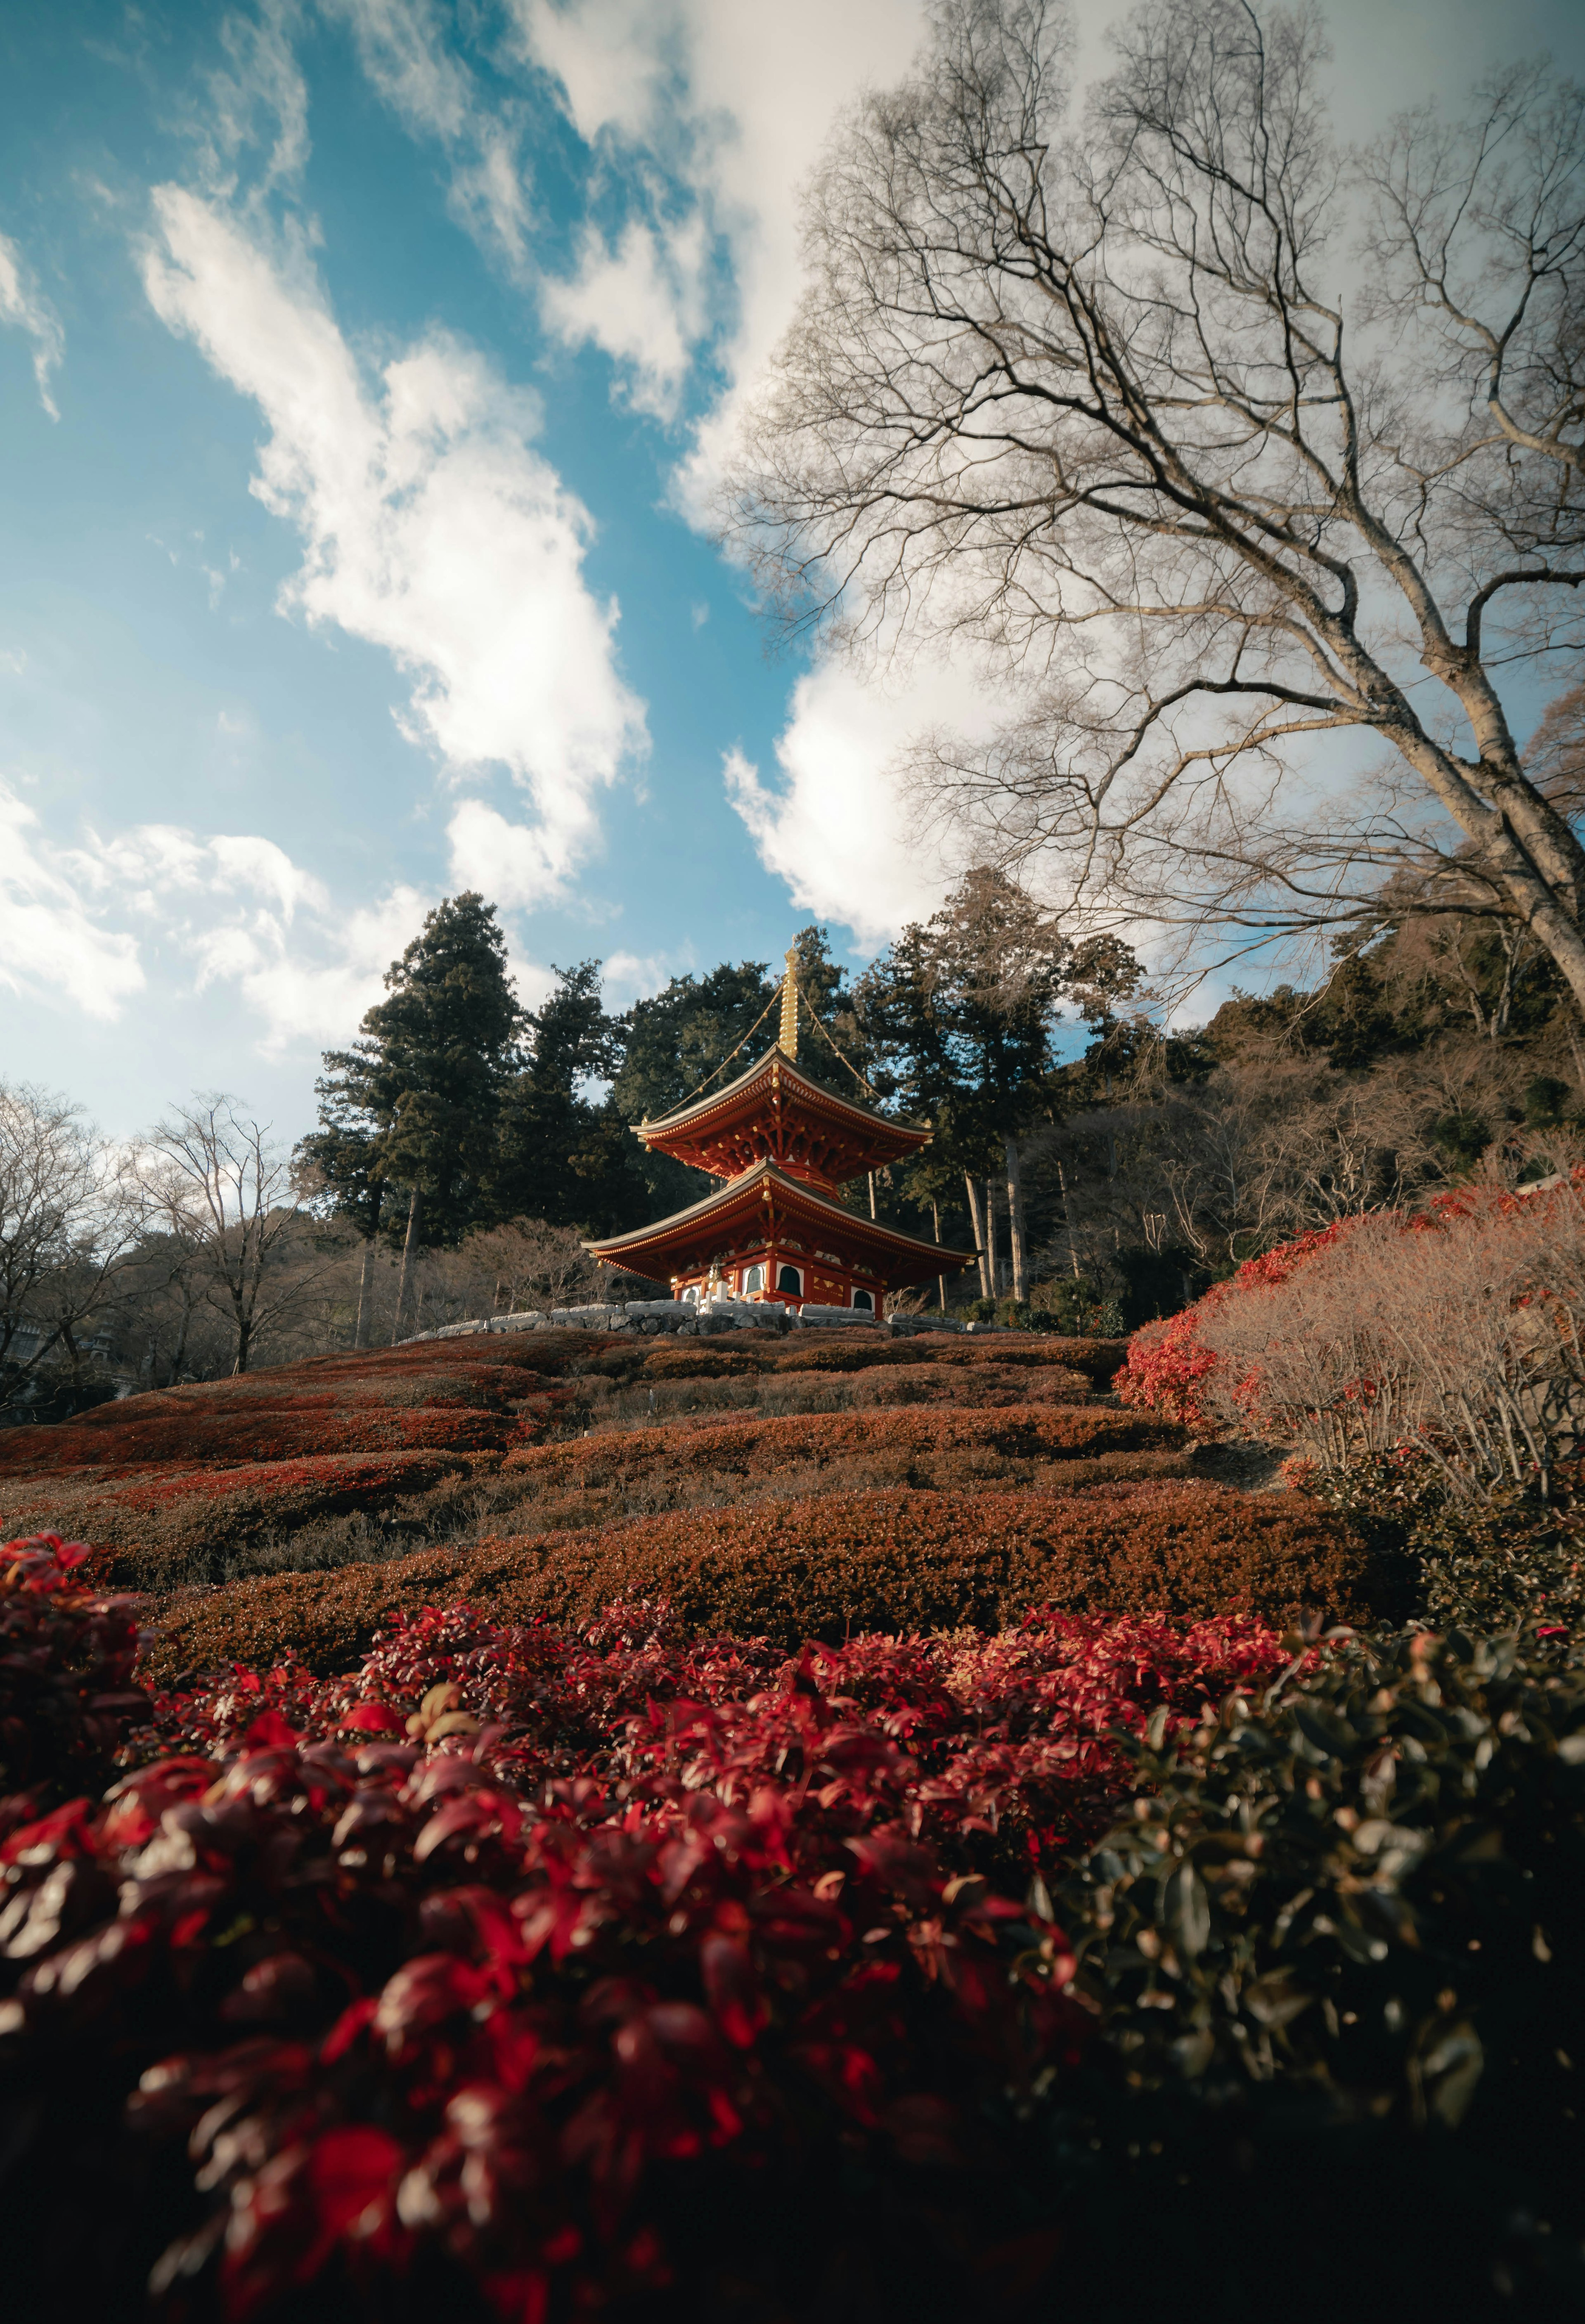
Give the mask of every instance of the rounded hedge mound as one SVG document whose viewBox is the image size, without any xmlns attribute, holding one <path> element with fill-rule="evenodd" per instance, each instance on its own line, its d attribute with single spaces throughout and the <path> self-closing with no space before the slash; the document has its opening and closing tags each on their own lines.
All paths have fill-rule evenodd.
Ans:
<svg viewBox="0 0 1585 2324">
<path fill-rule="evenodd" d="M 295 1655 L 323 1674 L 346 1669 L 392 1613 L 458 1600 L 488 1609 L 501 1620 L 584 1624 L 614 1602 L 666 1599 L 685 1633 L 762 1636 L 792 1648 L 807 1637 L 838 1641 L 851 1633 L 1002 1627 L 1041 1601 L 1072 1613 L 1163 1612 L 1193 1618 L 1245 1611 L 1283 1623 L 1309 1609 L 1332 1619 L 1359 1619 L 1370 1612 L 1369 1575 L 1362 1552 L 1326 1510 L 1298 1494 L 1252 1498 L 1208 1483 L 1104 1485 L 1068 1495 L 878 1490 L 729 1508 L 676 1512 L 609 1530 L 504 1537 L 326 1573 L 268 1575 L 172 1599 L 155 1618 L 160 1673 Z"/>
</svg>

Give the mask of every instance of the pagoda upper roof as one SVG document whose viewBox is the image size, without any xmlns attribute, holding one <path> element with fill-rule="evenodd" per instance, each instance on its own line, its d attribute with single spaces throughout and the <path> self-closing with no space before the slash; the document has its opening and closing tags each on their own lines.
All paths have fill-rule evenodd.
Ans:
<svg viewBox="0 0 1585 2324">
<path fill-rule="evenodd" d="M 825 1088 L 776 1044 L 733 1082 L 655 1120 L 636 1124 L 634 1132 L 645 1144 L 721 1178 L 733 1179 L 762 1159 L 774 1159 L 791 1174 L 831 1187 L 882 1167 L 927 1145 L 932 1131 L 901 1122 Z"/>
<path fill-rule="evenodd" d="M 699 1201 L 659 1221 L 613 1237 L 585 1242 L 594 1258 L 661 1278 L 763 1250 L 769 1246 L 869 1274 L 889 1288 L 901 1288 L 970 1265 L 973 1254 L 950 1250 L 850 1211 L 807 1183 L 765 1158 Z"/>
</svg>

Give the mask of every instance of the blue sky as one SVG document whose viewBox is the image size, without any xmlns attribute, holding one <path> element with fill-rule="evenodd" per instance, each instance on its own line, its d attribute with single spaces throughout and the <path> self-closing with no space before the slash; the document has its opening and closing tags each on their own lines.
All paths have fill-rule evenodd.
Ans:
<svg viewBox="0 0 1585 2324">
<path fill-rule="evenodd" d="M 603 955 L 615 1001 L 724 957 L 775 957 L 814 911 L 856 961 L 939 893 L 941 868 L 908 834 L 884 771 L 909 725 L 961 703 L 961 682 L 928 672 L 888 693 L 843 669 L 772 659 L 742 580 L 710 545 L 704 513 L 733 417 L 790 313 L 797 285 L 795 191 L 846 97 L 905 68 L 924 23 L 914 0 L 309 0 L 243 7 L 6 3 L 0 35 L 0 1074 L 63 1088 L 124 1135 L 195 1087 L 234 1090 L 290 1137 L 309 1125 L 318 1050 L 347 1038 L 429 903 L 464 884 L 499 899 L 525 998 L 544 991 L 549 963 Z M 1585 69 L 1585 10 L 1540 0 L 1507 7 L 1332 0 L 1339 118 L 1354 135 L 1436 89 L 1453 99 L 1489 59 L 1545 48 Z"/>
</svg>

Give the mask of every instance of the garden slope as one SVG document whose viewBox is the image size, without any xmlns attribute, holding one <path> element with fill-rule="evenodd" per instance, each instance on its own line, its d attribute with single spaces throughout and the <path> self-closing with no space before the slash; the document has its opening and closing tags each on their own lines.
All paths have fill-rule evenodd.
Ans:
<svg viewBox="0 0 1585 2324">
<path fill-rule="evenodd" d="M 51 1531 L 89 1541 L 102 1584 L 146 1591 L 170 1668 L 295 1648 L 322 1670 L 346 1666 L 392 1609 L 453 1599 L 489 1604 L 506 1618 L 587 1619 L 611 1599 L 666 1596 L 696 1630 L 725 1625 L 777 1637 L 1005 1619 L 1042 1595 L 1078 1607 L 1212 1611 L 1234 1604 L 1286 1618 L 1303 1604 L 1343 1616 L 1367 1611 L 1365 1579 L 1323 1516 L 1287 1495 L 1257 1503 L 1194 1479 L 1181 1430 L 1098 1394 L 1122 1353 L 1117 1343 L 928 1336 L 897 1342 L 834 1332 L 767 1344 L 550 1333 L 410 1345 L 134 1397 L 61 1425 L 0 1435 L 0 1533 Z"/>
</svg>

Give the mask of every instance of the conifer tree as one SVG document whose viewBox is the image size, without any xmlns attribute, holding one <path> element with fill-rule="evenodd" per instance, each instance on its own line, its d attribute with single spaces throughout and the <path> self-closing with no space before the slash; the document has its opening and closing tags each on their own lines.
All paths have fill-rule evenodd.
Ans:
<svg viewBox="0 0 1585 2324">
<path fill-rule="evenodd" d="M 422 1243 L 453 1242 L 487 1214 L 486 1186 L 494 1174 L 502 1093 L 519 1063 L 519 1040 L 525 1019 L 508 973 L 505 943 L 493 907 L 470 890 L 441 902 L 384 978 L 388 997 L 367 1010 L 351 1049 L 325 1054 L 326 1074 L 318 1084 L 322 1130 L 304 1144 L 336 1193 L 344 1213 L 366 1225 L 365 1242 L 373 1241 L 389 1191 L 406 1194 L 406 1216 L 395 1331 L 400 1335 L 414 1256 Z"/>
<path fill-rule="evenodd" d="M 527 1215 L 588 1232 L 611 1232 L 644 1216 L 643 1184 L 628 1124 L 609 1093 L 598 1098 L 589 1085 L 610 1084 L 622 1068 L 624 1021 L 605 1013 L 601 992 L 601 964 L 589 960 L 572 969 L 556 971 L 558 983 L 539 1009 L 525 1015 L 526 1056 L 521 1067 L 502 1092 L 496 1157 L 489 1190 L 491 1211 L 499 1219 Z"/>
</svg>

